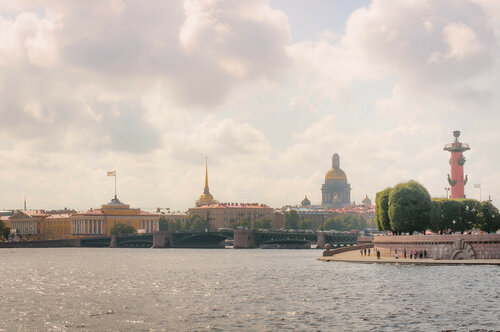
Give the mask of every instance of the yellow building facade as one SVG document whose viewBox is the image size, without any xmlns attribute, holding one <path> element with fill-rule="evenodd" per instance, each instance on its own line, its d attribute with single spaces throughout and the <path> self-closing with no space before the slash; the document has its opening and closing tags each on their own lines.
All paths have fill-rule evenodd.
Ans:
<svg viewBox="0 0 500 332">
<path fill-rule="evenodd" d="M 204 219 L 208 218 L 210 221 L 210 227 L 215 229 L 220 228 L 231 228 L 233 224 L 242 220 L 255 221 L 265 219 L 272 221 L 273 217 L 273 209 L 264 204 L 252 203 L 217 203 L 215 204 L 198 206 L 189 209 L 189 215 L 197 215 Z"/>
<path fill-rule="evenodd" d="M 71 218 L 72 214 L 67 213 L 65 214 L 51 214 L 45 218 L 40 222 L 40 237 L 44 239 L 50 240 L 67 239 L 76 238 L 71 232 Z"/>
<path fill-rule="evenodd" d="M 10 216 L 9 220 L 10 228 L 16 230 L 16 234 L 24 238 L 29 239 L 40 239 L 44 237 L 41 233 L 42 229 L 42 221 L 50 215 L 44 211 L 40 210 L 19 210 L 15 212 Z"/>
<path fill-rule="evenodd" d="M 116 197 L 110 203 L 102 205 L 100 209 L 92 209 L 86 212 L 74 213 L 51 214 L 47 212 L 39 210 L 21 210 L 17 211 L 5 222 L 8 227 L 15 229 L 17 234 L 26 239 L 41 240 L 51 240 L 80 238 L 102 236 L 109 236 L 114 225 L 120 223 L 132 226 L 139 233 L 151 233 L 159 230 L 159 220 L 160 214 L 151 213 L 130 207 L 130 205 L 121 203 Z"/>
<path fill-rule="evenodd" d="M 116 197 L 109 203 L 102 205 L 101 209 L 92 209 L 86 212 L 81 213 L 77 213 L 71 216 L 70 232 L 73 236 L 80 237 L 89 237 L 103 235 L 110 235 L 112 227 L 119 223 L 125 224 L 131 226 L 137 231 L 144 233 L 151 233 L 155 231 L 159 231 L 159 220 L 160 214 L 151 213 L 134 208 L 130 208 L 130 205 L 121 203 Z"/>
</svg>

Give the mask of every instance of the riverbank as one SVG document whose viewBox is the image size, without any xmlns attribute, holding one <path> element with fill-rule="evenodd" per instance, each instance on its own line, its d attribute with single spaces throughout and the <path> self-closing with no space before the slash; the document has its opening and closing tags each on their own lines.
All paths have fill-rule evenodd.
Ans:
<svg viewBox="0 0 500 332">
<path fill-rule="evenodd" d="M 377 259 L 373 251 L 371 256 L 361 256 L 359 251 L 355 251 L 350 251 L 337 254 L 333 256 L 320 257 L 316 259 L 322 261 L 346 262 L 370 264 L 389 264 L 412 265 L 495 265 L 500 266 L 500 259 L 483 259 L 461 260 L 449 260 L 421 259 L 398 258 L 383 256 L 379 259 Z"/>
</svg>

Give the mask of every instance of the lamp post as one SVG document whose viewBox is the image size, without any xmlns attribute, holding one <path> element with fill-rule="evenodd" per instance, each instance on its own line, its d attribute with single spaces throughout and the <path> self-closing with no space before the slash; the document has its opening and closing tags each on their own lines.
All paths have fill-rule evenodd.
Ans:
<svg viewBox="0 0 500 332">
<path fill-rule="evenodd" d="M 450 187 L 446 187 L 444 188 L 446 192 L 446 199 L 448 199 L 449 195 L 448 196 L 450 189 Z"/>
</svg>

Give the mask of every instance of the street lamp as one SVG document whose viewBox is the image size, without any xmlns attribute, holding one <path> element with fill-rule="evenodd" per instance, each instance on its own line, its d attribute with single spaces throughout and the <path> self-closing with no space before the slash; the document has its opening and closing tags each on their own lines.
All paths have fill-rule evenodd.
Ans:
<svg viewBox="0 0 500 332">
<path fill-rule="evenodd" d="M 450 189 L 450 187 L 446 187 L 444 188 L 446 192 L 446 199 L 448 199 L 449 194 L 448 196 Z"/>
</svg>

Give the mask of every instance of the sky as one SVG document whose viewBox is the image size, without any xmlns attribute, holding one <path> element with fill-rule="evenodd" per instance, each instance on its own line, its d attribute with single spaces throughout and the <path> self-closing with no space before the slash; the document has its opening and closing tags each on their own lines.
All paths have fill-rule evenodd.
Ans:
<svg viewBox="0 0 500 332">
<path fill-rule="evenodd" d="M 366 195 L 373 200 L 378 191 L 404 181 L 417 180 L 428 189 L 432 197 L 445 197 L 450 156 L 442 147 L 453 140 L 452 131 L 461 130 L 461 141 L 470 144 L 471 150 L 466 152 L 467 198 L 490 198 L 499 206 L 500 185 L 500 84 L 499 80 L 500 2 L 493 0 L 392 1 L 260 0 L 218 0 L 150 1 L 102 0 L 76 1 L 36 0 L 0 1 L 0 209 L 21 209 L 26 195 L 28 209 L 55 209 L 67 207 L 82 210 L 99 207 L 114 196 L 114 179 L 105 172 L 116 169 L 119 200 L 148 211 L 159 207 L 182 211 L 192 207 L 204 188 L 205 156 L 208 160 L 210 192 L 221 202 L 261 202 L 275 208 L 300 203 L 306 194 L 313 204 L 321 204 L 321 186 L 335 152 L 352 188 L 351 200 L 359 203 Z"/>
</svg>

